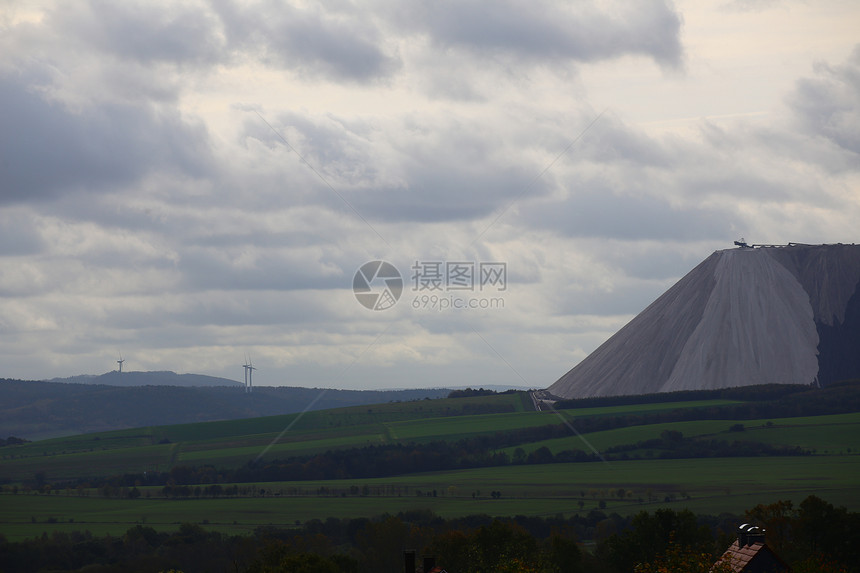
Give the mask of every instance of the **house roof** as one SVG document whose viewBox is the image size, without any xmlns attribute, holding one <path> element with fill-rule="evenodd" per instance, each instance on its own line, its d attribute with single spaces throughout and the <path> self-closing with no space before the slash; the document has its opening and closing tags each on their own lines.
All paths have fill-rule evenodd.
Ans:
<svg viewBox="0 0 860 573">
<path fill-rule="evenodd" d="M 784 571 L 788 571 L 791 569 L 764 543 L 759 541 L 746 545 L 741 545 L 736 540 L 724 553 L 715 564 L 719 564 L 725 562 L 729 564 L 731 568 L 735 573 L 739 573 L 749 571 L 748 567 L 756 557 L 767 555 L 767 560 L 776 562 L 782 566 Z"/>
</svg>

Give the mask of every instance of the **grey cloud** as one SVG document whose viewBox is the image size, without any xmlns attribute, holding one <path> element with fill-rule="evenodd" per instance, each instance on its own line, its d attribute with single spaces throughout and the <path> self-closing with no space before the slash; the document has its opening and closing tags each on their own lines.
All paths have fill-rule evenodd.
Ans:
<svg viewBox="0 0 860 573">
<path fill-rule="evenodd" d="M 626 276 L 651 282 L 673 281 L 683 276 L 703 260 L 702 254 L 708 252 L 707 244 L 693 242 L 694 248 L 682 249 L 678 243 L 662 242 L 657 249 L 655 243 L 636 243 L 611 241 L 607 246 L 593 245 L 593 251 L 600 261 L 622 270 Z M 726 242 L 724 246 L 729 247 L 730 243 Z"/>
<path fill-rule="evenodd" d="M 221 19 L 231 48 L 242 51 L 259 53 L 262 57 L 281 67 L 297 70 L 312 77 L 329 77 L 337 79 L 363 82 L 385 77 L 398 68 L 400 62 L 395 55 L 386 53 L 382 46 L 382 35 L 368 16 L 357 8 L 352 14 L 332 10 L 324 11 L 318 7 L 302 8 L 288 4 L 275 5 L 259 3 L 242 6 L 228 0 L 214 0 L 213 4 Z"/>
<path fill-rule="evenodd" d="M 299 147 L 302 155 L 315 169 L 345 184 L 352 184 L 370 181 L 376 179 L 377 171 L 373 164 L 373 155 L 370 139 L 372 127 L 358 123 L 349 123 L 342 119 L 331 116 L 317 119 L 293 113 L 279 115 L 277 124 L 293 129 L 300 134 L 301 142 L 290 142 L 290 146 Z M 286 138 L 289 142 L 289 133 L 285 133 Z M 275 143 L 282 143 L 279 137 Z"/>
<path fill-rule="evenodd" d="M 149 64 L 163 62 L 182 64 L 214 63 L 224 56 L 224 43 L 220 33 L 218 19 L 202 5 L 194 6 L 187 4 L 146 2 L 91 0 L 88 4 L 78 3 L 59 3 L 59 8 L 49 13 L 47 25 L 54 33 L 75 37 L 77 42 L 89 45 L 112 56 Z"/>
<path fill-rule="evenodd" d="M 379 188 L 365 191 L 353 199 L 360 211 L 374 220 L 390 222 L 404 221 L 425 222 L 461 221 L 484 217 L 503 208 L 528 188 L 530 196 L 540 196 L 545 188 L 545 182 L 539 182 L 529 190 L 529 186 L 534 175 L 514 166 L 486 165 L 472 169 L 452 163 L 430 164 L 416 166 L 408 173 L 409 186 Z"/>
<path fill-rule="evenodd" d="M 309 7 L 267 2 L 243 3 L 226 0 L 201 0 L 197 3 L 123 2 L 91 0 L 84 3 L 63 3 L 48 10 L 44 21 L 37 26 L 19 27 L 17 32 L 26 36 L 21 45 L 48 47 L 55 43 L 73 47 L 82 55 L 90 53 L 115 61 L 135 64 L 150 69 L 143 72 L 154 82 L 163 82 L 164 66 L 173 66 L 184 74 L 204 74 L 215 65 L 242 65 L 249 58 L 309 76 L 363 82 L 385 77 L 397 70 L 400 64 L 397 56 L 385 47 L 385 40 L 371 13 L 358 7 L 346 12 L 347 6 Z M 102 61 L 100 66 L 109 67 L 111 63 Z"/>
<path fill-rule="evenodd" d="M 165 170 L 196 177 L 204 174 L 211 159 L 206 128 L 188 124 L 174 110 L 119 104 L 103 104 L 97 107 L 85 107 L 75 114 L 56 102 L 50 102 L 29 86 L 24 77 L 0 77 L 0 101 L 5 102 L 0 111 L 0 170 L 2 181 L 0 188 L 0 203 L 35 200 L 58 195 L 74 190 L 101 191 L 134 182 L 154 171 Z"/>
<path fill-rule="evenodd" d="M 690 164 L 680 173 L 676 174 L 674 181 L 655 182 L 655 185 L 667 185 L 690 198 L 703 200 L 719 198 L 724 202 L 749 200 L 761 202 L 779 202 L 794 198 L 804 200 L 803 193 L 808 190 L 796 187 L 804 182 L 793 182 L 795 186 L 787 185 L 787 180 L 774 180 L 765 169 L 757 172 L 748 168 L 746 162 L 753 158 L 747 158 L 743 161 L 732 162 L 730 158 L 722 158 L 712 149 L 711 164 Z M 757 154 L 758 150 L 748 149 L 747 152 L 757 160 L 765 164 L 767 159 Z M 738 141 L 739 149 L 742 149 L 742 143 Z M 719 164 L 721 169 L 713 168 Z"/>
<path fill-rule="evenodd" d="M 305 230 L 294 230 L 286 229 L 278 231 L 267 229 L 263 231 L 256 230 L 251 222 L 245 229 L 215 230 L 208 235 L 189 238 L 197 247 L 207 249 L 234 249 L 251 246 L 266 247 L 288 246 L 292 248 L 300 249 L 319 245 L 324 239 L 317 233 Z"/>
<path fill-rule="evenodd" d="M 241 265 L 237 263 L 243 254 L 241 248 L 215 250 L 197 247 L 187 247 L 182 250 L 181 260 L 176 264 L 184 275 L 187 286 L 195 290 L 201 289 L 252 290 L 276 290 L 280 291 L 310 289 L 325 290 L 342 288 L 349 283 L 351 276 L 344 270 L 333 272 L 334 262 L 325 263 L 291 252 L 270 249 L 262 250 L 255 258 L 252 265 Z"/>
<path fill-rule="evenodd" d="M 168 305 L 163 305 L 156 299 L 135 300 L 128 308 L 115 308 L 103 318 L 102 325 L 119 329 L 134 329 L 143 328 L 147 337 L 166 346 L 182 346 L 189 343 L 196 345 L 205 339 L 207 343 L 216 343 L 223 335 L 213 331 L 199 331 L 200 326 L 213 326 L 222 331 L 238 326 L 253 325 L 253 330 L 248 335 L 256 335 L 266 327 L 288 324 L 293 325 L 317 322 L 324 324 L 327 320 L 336 320 L 325 298 L 275 292 L 250 291 L 246 292 L 210 290 L 180 300 L 170 300 Z M 331 296 L 352 296 L 352 292 L 341 292 L 333 291 Z"/>
<path fill-rule="evenodd" d="M 241 138 L 249 153 L 258 154 L 261 167 L 251 172 L 225 174 L 224 180 L 234 188 L 243 190 L 244 197 L 237 201 L 233 198 L 228 199 L 241 208 L 270 210 L 274 205 L 283 208 L 321 206 L 334 213 L 347 213 L 351 217 L 355 217 L 345 199 L 352 205 L 355 194 L 376 183 L 377 174 L 369 143 L 337 122 L 326 118 L 314 118 L 285 113 L 277 119 L 267 118 L 275 131 L 254 115 L 245 121 Z M 261 150 L 257 142 L 267 147 Z"/>
<path fill-rule="evenodd" d="M 680 40 L 681 17 L 669 3 L 659 0 L 635 3 L 620 3 L 603 12 L 591 2 L 561 3 L 548 0 L 526 3 L 508 1 L 487 3 L 476 0 L 456 1 L 452 0 L 405 6 L 399 13 L 399 19 L 414 29 L 427 34 L 442 47 L 455 47 L 485 53 L 509 54 L 534 60 L 563 59 L 588 62 L 604 60 L 630 54 L 649 56 L 663 66 L 678 67 L 684 56 Z"/>
<path fill-rule="evenodd" d="M 10 212 L 0 212 L 0 256 L 12 256 L 31 255 L 41 252 L 45 247 L 45 242 L 36 226 L 34 219 L 26 214 L 9 210 Z"/>
<path fill-rule="evenodd" d="M 731 235 L 728 215 L 718 208 L 673 207 L 666 199 L 645 193 L 620 193 L 598 181 L 582 182 L 579 189 L 563 204 L 553 201 L 521 206 L 522 218 L 529 226 L 554 230 L 565 236 L 614 238 L 622 240 L 699 240 L 719 238 Z"/>
<path fill-rule="evenodd" d="M 654 140 L 633 127 L 626 125 L 610 112 L 600 117 L 585 135 L 584 140 L 570 154 L 570 161 L 588 160 L 597 163 L 618 165 L 623 164 L 639 167 L 648 167 L 662 169 L 676 168 L 680 160 L 679 151 L 671 143 L 665 144 Z"/>
<path fill-rule="evenodd" d="M 416 135 L 397 129 L 401 136 L 392 138 L 385 136 L 374 142 L 374 128 L 363 124 L 348 124 L 334 117 L 321 118 L 284 114 L 273 124 L 295 150 L 366 219 L 384 222 L 466 220 L 487 215 L 509 203 L 525 191 L 532 197 L 544 194 L 551 177 L 533 180 L 541 167 L 524 164 L 522 160 L 508 157 L 503 149 L 497 149 L 493 133 L 486 126 L 461 124 L 456 119 L 434 127 L 433 133 Z M 321 182 L 316 183 L 315 197 L 306 197 L 310 201 L 325 204 L 330 208 L 349 210 L 344 203 Z M 274 146 L 285 146 L 281 139 L 260 122 L 248 122 L 245 133 Z M 391 153 L 395 156 L 397 173 L 389 173 L 376 162 L 391 164 Z M 308 165 L 299 165 L 298 169 L 311 174 Z"/>
<path fill-rule="evenodd" d="M 582 290 L 569 289 L 559 291 L 553 305 L 553 312 L 556 316 L 571 315 L 603 315 L 614 316 L 627 314 L 632 315 L 639 313 L 671 285 L 673 281 L 650 281 L 625 278 L 614 281 L 612 289 L 598 289 L 593 287 Z"/>
<path fill-rule="evenodd" d="M 795 113 L 802 128 L 809 133 L 826 138 L 844 150 L 855 156 L 860 154 L 860 45 L 857 45 L 845 63 L 839 66 L 832 66 L 822 63 L 816 66 L 816 77 L 798 80 L 794 91 L 789 98 L 789 104 Z"/>
</svg>

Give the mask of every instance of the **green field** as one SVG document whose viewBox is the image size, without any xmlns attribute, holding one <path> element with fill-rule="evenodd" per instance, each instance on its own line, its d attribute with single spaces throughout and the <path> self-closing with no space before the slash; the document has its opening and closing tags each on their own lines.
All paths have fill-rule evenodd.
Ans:
<svg viewBox="0 0 860 573">
<path fill-rule="evenodd" d="M 799 446 L 820 454 L 837 453 L 860 453 L 860 413 L 807 417 L 752 420 L 706 420 L 653 424 L 629 427 L 591 433 L 586 436 L 587 444 L 579 437 L 574 435 L 568 437 L 534 442 L 523 448 L 528 453 L 544 446 L 548 447 L 553 453 L 571 449 L 590 451 L 589 444 L 599 451 L 604 451 L 611 447 L 658 438 L 664 430 L 677 431 L 688 437 L 711 438 L 745 441 L 753 441 L 786 446 Z M 745 432 L 731 432 L 730 427 L 737 424 L 744 424 Z M 512 455 L 515 448 L 506 448 L 507 452 Z"/>
<path fill-rule="evenodd" d="M 678 402 L 661 402 L 648 404 L 644 404 L 609 406 L 600 406 L 589 408 L 583 408 L 560 410 L 570 417 L 575 418 L 579 416 L 587 417 L 645 413 L 646 412 L 662 412 L 671 411 L 683 408 L 694 408 L 712 406 L 720 406 L 741 403 L 736 400 L 712 399 L 714 400 L 697 400 Z"/>
<path fill-rule="evenodd" d="M 523 400 L 519 394 L 484 397 L 383 404 L 370 407 L 358 407 L 253 419 L 133 429 L 40 441 L 15 447 L 5 455 L 0 477 L 16 482 L 32 478 L 36 472 L 45 471 L 49 480 L 65 480 L 84 477 L 166 470 L 175 465 L 213 465 L 217 467 L 236 467 L 254 459 L 265 450 L 267 459 L 312 454 L 328 450 L 396 442 L 422 442 L 494 433 L 498 431 L 559 423 L 557 419 L 542 413 L 523 411 Z M 510 409 L 509 413 L 481 414 L 462 414 L 463 410 L 475 404 Z"/>
<path fill-rule="evenodd" d="M 632 450 L 643 459 L 621 461 L 516 465 L 399 475 L 385 478 L 241 484 L 238 497 L 166 499 L 159 487 L 140 487 L 141 498 L 105 497 L 98 491 L 58 487 L 49 493 L 30 491 L 35 475 L 47 484 L 81 478 L 167 470 L 177 465 L 237 468 L 265 453 L 265 460 L 378 444 L 436 442 L 558 424 L 561 416 L 575 427 L 580 419 L 737 403 L 717 400 L 586 408 L 557 413 L 528 411 L 529 401 L 522 393 L 495 396 L 385 404 L 254 419 L 144 428 L 47 440 L 3 448 L 0 475 L 5 483 L 0 501 L 0 534 L 14 540 L 52 531 L 88 530 L 95 534 L 119 534 L 139 523 L 171 531 L 181 522 L 192 522 L 225 532 L 247 532 L 266 524 L 287 526 L 328 517 L 365 517 L 414 509 L 430 509 L 446 518 L 471 514 L 543 516 L 586 512 L 604 505 L 604 511 L 624 515 L 659 507 L 688 508 L 699 513 L 740 513 L 756 504 L 791 498 L 796 504 L 811 493 L 855 511 L 860 505 L 860 413 L 752 420 L 705 420 L 647 424 L 521 444 L 504 449 L 511 456 L 518 447 L 528 453 L 545 446 L 553 453 L 572 449 L 601 451 L 657 438 L 668 429 L 689 438 L 746 441 L 804 448 L 815 455 L 789 456 L 669 459 L 649 459 L 646 451 Z M 743 423 L 744 431 L 729 429 Z"/>
<path fill-rule="evenodd" d="M 136 499 L 105 499 L 92 492 L 86 497 L 75 494 L 4 494 L 0 506 L 0 533 L 12 540 L 52 531 L 88 530 L 95 534 L 119 534 L 140 522 L 161 530 L 173 530 L 180 522 L 192 522 L 225 532 L 248 532 L 261 525 L 289 526 L 334 515 L 341 517 L 357 517 L 427 508 L 446 518 L 474 514 L 542 516 L 579 513 L 596 509 L 602 500 L 606 505 L 605 511 L 623 515 L 664 507 L 717 515 L 724 512 L 739 513 L 757 504 L 789 499 L 797 503 L 812 493 L 840 506 L 860 507 L 860 490 L 856 485 L 860 469 L 860 456 L 817 456 L 813 457 L 626 461 L 609 463 L 559 464 L 489 468 L 400 476 L 395 479 L 335 480 L 325 482 L 253 483 L 254 491 L 265 490 L 264 496 L 215 499 L 165 499 L 157 497 Z M 368 495 L 348 495 L 351 486 L 368 489 Z M 320 486 L 329 487 L 330 495 L 319 495 L 315 493 Z M 492 499 L 489 494 L 495 490 L 502 492 L 501 499 Z M 624 497 L 618 498 L 617 489 L 624 489 Z"/>
</svg>

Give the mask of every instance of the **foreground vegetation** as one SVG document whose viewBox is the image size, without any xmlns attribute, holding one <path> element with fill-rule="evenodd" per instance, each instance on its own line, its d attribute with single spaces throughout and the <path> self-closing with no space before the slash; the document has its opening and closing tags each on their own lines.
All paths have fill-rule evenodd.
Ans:
<svg viewBox="0 0 860 573">
<path fill-rule="evenodd" d="M 44 535 L 32 540 L 9 542 L 0 537 L 0 569 L 6 572 L 56 570 L 106 573 L 181 569 L 187 573 L 200 571 L 285 572 L 402 572 L 404 549 L 430 556 L 451 572 L 580 572 L 615 573 L 637 571 L 713 572 L 712 565 L 730 544 L 739 522 L 754 520 L 776 533 L 767 542 L 798 572 L 855 572 L 860 558 L 860 516 L 811 495 L 795 508 L 789 501 L 753 507 L 742 516 L 698 517 L 688 510 L 661 509 L 651 513 L 642 511 L 628 518 L 595 510 L 581 516 L 538 518 L 522 516 L 497 520 L 483 514 L 447 520 L 428 511 L 403 512 L 367 518 L 312 520 L 297 528 L 258 527 L 248 536 L 225 535 L 191 523 L 184 523 L 164 533 L 146 525 L 137 525 L 116 536 L 80 533 Z M 586 551 L 577 540 L 584 538 L 596 539 L 590 551 Z"/>
</svg>

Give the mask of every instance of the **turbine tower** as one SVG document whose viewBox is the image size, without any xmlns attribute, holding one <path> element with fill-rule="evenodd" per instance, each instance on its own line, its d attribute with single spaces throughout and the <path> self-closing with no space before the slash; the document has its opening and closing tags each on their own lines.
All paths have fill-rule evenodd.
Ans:
<svg viewBox="0 0 860 573">
<path fill-rule="evenodd" d="M 251 359 L 249 354 L 248 356 L 248 363 L 247 367 L 248 377 L 248 393 L 252 392 L 253 388 L 252 377 L 253 370 L 256 370 L 257 368 L 253 366 Z"/>
<path fill-rule="evenodd" d="M 122 365 L 124 361 L 120 352 L 119 356 L 119 360 L 117 360 L 117 362 L 119 366 L 119 372 L 121 375 L 122 371 Z"/>
<path fill-rule="evenodd" d="M 249 359 L 247 353 L 245 356 L 245 363 L 243 364 L 244 374 L 244 390 L 246 393 L 249 392 Z"/>
</svg>

